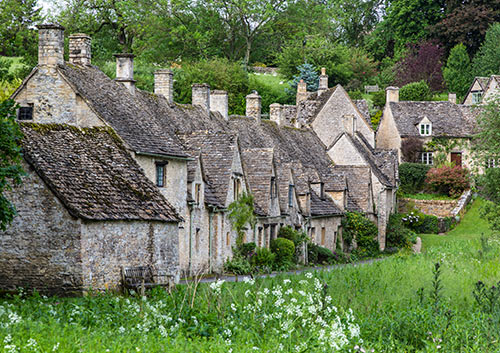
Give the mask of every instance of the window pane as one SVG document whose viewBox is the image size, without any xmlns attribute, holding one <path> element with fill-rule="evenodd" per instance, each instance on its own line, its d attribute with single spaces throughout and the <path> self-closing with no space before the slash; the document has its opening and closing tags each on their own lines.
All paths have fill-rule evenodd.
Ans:
<svg viewBox="0 0 500 353">
<path fill-rule="evenodd" d="M 33 107 L 23 107 L 19 108 L 19 115 L 18 119 L 21 120 L 32 120 L 33 111 Z"/>
<path fill-rule="evenodd" d="M 156 182 L 157 186 L 162 187 L 164 186 L 164 165 L 157 165 L 156 168 Z"/>
</svg>

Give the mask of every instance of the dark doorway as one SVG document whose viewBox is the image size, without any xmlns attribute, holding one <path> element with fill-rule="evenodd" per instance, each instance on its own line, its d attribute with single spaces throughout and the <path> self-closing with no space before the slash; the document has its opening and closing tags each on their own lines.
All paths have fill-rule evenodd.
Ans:
<svg viewBox="0 0 500 353">
<path fill-rule="evenodd" d="M 451 155 L 451 162 L 454 162 L 455 165 L 461 167 L 462 167 L 462 153 L 460 152 L 452 152 Z"/>
</svg>

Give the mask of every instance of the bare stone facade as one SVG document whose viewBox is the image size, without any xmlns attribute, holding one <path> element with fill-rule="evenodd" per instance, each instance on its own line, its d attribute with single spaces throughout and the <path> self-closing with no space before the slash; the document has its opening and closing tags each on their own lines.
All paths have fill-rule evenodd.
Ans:
<svg viewBox="0 0 500 353">
<path fill-rule="evenodd" d="M 400 212 L 404 212 L 408 203 L 414 204 L 415 207 L 423 213 L 429 215 L 433 215 L 437 217 L 451 217 L 455 215 L 451 212 L 458 206 L 458 200 L 420 200 L 403 198 L 399 200 L 399 208 Z"/>
</svg>

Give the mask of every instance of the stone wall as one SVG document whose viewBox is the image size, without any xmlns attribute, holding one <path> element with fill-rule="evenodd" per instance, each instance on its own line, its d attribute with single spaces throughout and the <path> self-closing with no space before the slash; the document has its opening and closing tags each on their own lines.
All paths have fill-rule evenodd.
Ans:
<svg viewBox="0 0 500 353">
<path fill-rule="evenodd" d="M 14 188 L 13 192 L 8 192 L 6 196 L 16 206 L 17 214 L 12 223 L 4 232 L 0 231 L 0 290 L 13 290 L 17 287 L 34 288 L 42 292 L 61 294 L 75 293 L 81 291 L 83 283 L 82 274 L 82 265 L 80 249 L 80 221 L 72 217 L 39 177 L 25 162 L 22 166 L 28 175 L 23 179 L 23 184 Z"/>
<path fill-rule="evenodd" d="M 403 198 L 399 200 L 399 212 L 404 212 L 406 205 L 410 202 L 414 204 L 416 208 L 426 215 L 433 215 L 439 217 L 452 217 L 453 215 L 452 211 L 456 208 L 458 204 L 458 200 L 419 200 Z"/>
<path fill-rule="evenodd" d="M 96 289 L 115 289 L 121 284 L 121 270 L 123 266 L 128 267 L 149 265 L 166 270 L 175 276 L 178 272 L 178 228 L 176 223 L 172 223 L 141 221 L 87 221 L 82 224 L 82 257 L 84 286 Z"/>
<path fill-rule="evenodd" d="M 332 251 L 336 251 L 336 243 L 340 228 L 341 222 L 341 216 L 331 216 L 333 217 L 312 218 L 310 222 L 310 227 L 315 228 L 314 235 L 314 240 L 311 236 L 311 240 L 316 244 L 327 248 Z M 324 227 L 324 239 L 322 232 Z M 310 235 L 312 235 L 310 230 Z"/>
</svg>

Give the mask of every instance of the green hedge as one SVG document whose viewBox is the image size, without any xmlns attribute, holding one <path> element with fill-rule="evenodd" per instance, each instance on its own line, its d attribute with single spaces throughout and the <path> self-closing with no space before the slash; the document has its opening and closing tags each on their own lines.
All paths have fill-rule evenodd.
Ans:
<svg viewBox="0 0 500 353">
<path fill-rule="evenodd" d="M 275 260 L 275 265 L 280 266 L 287 265 L 292 263 L 294 254 L 295 252 L 295 248 L 294 243 L 290 240 L 283 238 L 277 238 L 272 240 L 270 246 L 272 252 L 276 255 Z"/>
<path fill-rule="evenodd" d="M 373 256 L 379 254 L 379 247 L 377 239 L 378 231 L 377 226 L 363 215 L 361 213 L 353 212 L 347 212 L 342 221 L 343 233 L 344 241 L 346 241 L 347 245 L 351 245 L 353 239 L 356 239 L 356 243 L 358 247 L 358 252 L 362 253 L 365 256 Z"/>
<path fill-rule="evenodd" d="M 401 192 L 409 194 L 416 193 L 423 189 L 427 173 L 432 166 L 418 163 L 403 163 L 399 166 L 399 170 L 400 188 Z"/>
</svg>

